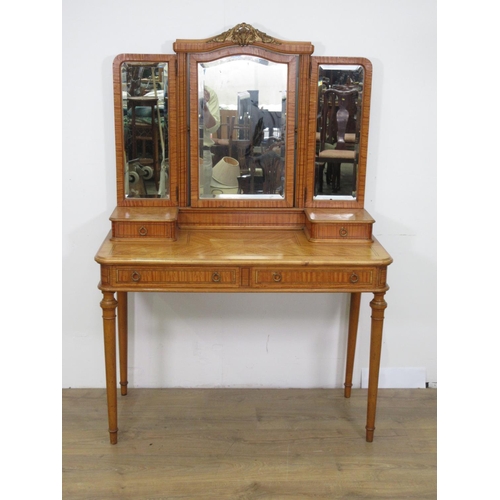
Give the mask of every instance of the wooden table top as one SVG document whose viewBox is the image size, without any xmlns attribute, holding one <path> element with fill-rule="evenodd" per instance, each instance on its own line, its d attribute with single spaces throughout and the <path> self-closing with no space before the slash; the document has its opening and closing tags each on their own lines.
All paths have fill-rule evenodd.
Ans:
<svg viewBox="0 0 500 500">
<path fill-rule="evenodd" d="M 302 229 L 270 230 L 234 229 L 227 230 L 179 229 L 176 241 L 138 239 L 138 241 L 113 239 L 110 231 L 94 259 L 102 265 L 124 265 L 132 263 L 146 265 L 288 265 L 333 266 L 337 265 L 386 266 L 392 262 L 392 258 L 377 240 L 364 242 L 337 241 L 333 242 L 309 242 Z"/>
</svg>

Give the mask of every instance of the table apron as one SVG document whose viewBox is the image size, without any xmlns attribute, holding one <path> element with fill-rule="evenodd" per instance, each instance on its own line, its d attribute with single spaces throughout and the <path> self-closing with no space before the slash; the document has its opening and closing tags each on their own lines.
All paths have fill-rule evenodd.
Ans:
<svg viewBox="0 0 500 500">
<path fill-rule="evenodd" d="M 347 265 L 337 266 L 248 266 L 208 265 L 204 266 L 152 265 L 101 265 L 101 281 L 99 286 L 100 290 L 147 291 L 190 291 L 223 292 L 342 292 L 383 291 L 388 289 L 386 281 L 387 266 L 351 266 Z"/>
</svg>

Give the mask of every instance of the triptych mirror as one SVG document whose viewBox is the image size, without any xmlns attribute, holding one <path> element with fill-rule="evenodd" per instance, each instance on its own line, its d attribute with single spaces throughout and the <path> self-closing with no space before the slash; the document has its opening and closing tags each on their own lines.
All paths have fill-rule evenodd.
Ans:
<svg viewBox="0 0 500 500">
<path fill-rule="evenodd" d="M 214 38 L 199 40 L 179 40 L 174 43 L 175 55 L 122 54 L 114 60 L 114 81 L 118 206 L 177 206 L 181 208 L 250 208 L 363 207 L 371 82 L 371 63 L 363 58 L 312 57 L 313 47 L 309 42 L 286 42 L 272 37 L 244 23 Z"/>
</svg>

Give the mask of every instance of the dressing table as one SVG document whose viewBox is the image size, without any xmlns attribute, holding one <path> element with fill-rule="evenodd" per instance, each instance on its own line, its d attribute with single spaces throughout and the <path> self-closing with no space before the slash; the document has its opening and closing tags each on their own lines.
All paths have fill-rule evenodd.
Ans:
<svg viewBox="0 0 500 500">
<path fill-rule="evenodd" d="M 374 436 L 378 381 L 387 283 L 387 268 L 393 260 L 371 233 L 374 221 L 364 209 L 365 185 L 372 67 L 368 59 L 345 57 L 314 57 L 312 43 L 282 41 L 243 23 L 215 37 L 198 40 L 176 40 L 173 55 L 123 54 L 116 57 L 113 66 L 117 185 L 117 205 L 110 218 L 112 227 L 95 257 L 100 269 L 110 443 L 117 444 L 117 385 L 122 395 L 127 395 L 127 297 L 129 292 L 284 292 L 326 292 L 350 294 L 350 307 L 344 395 L 350 398 L 361 295 L 366 292 L 373 294 L 366 432 L 366 440 L 371 442 Z M 139 148 L 135 129 L 138 123 L 155 128 Z M 333 89 L 335 98 L 325 98 Z M 117 365 L 117 337 L 120 357 Z M 325 158 L 320 149 L 329 150 Z"/>
</svg>

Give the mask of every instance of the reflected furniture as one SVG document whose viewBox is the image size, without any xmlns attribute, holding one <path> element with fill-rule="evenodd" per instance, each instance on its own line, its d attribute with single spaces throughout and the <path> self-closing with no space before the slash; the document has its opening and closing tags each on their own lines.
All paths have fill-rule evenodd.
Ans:
<svg viewBox="0 0 500 500">
<path fill-rule="evenodd" d="M 355 188 L 356 182 L 357 145 L 356 141 L 357 135 L 353 130 L 353 118 L 356 114 L 356 103 L 358 88 L 351 86 L 347 86 L 343 88 L 333 87 L 323 92 L 320 111 L 320 124 L 318 152 L 316 162 L 322 169 L 325 162 L 327 166 L 327 183 L 331 184 L 333 193 L 340 191 L 341 163 L 353 163 L 353 192 Z M 320 189 L 322 191 L 323 172 L 317 172 Z"/>
<path fill-rule="evenodd" d="M 117 205 L 110 218 L 112 227 L 95 257 L 100 267 L 108 412 L 110 443 L 118 441 L 117 385 L 122 395 L 127 395 L 127 338 L 128 294 L 133 292 L 300 293 L 326 292 L 351 294 L 345 376 L 345 397 L 350 397 L 353 381 L 353 371 L 361 293 L 373 293 L 366 430 L 366 441 L 373 441 L 387 280 L 387 269 L 393 260 L 371 233 L 374 221 L 364 208 L 369 113 L 372 67 L 365 58 L 314 57 L 311 42 L 289 42 L 272 37 L 244 22 L 216 36 L 207 39 L 177 40 L 174 44 L 175 55 L 147 54 L 123 54 L 116 57 L 113 66 L 117 187 Z M 157 189 L 152 193 L 130 190 L 130 175 L 138 167 L 126 153 L 127 129 L 123 118 L 135 99 L 123 74 L 132 66 L 135 74 L 161 74 L 165 101 L 170 103 L 162 121 L 168 149 L 163 149 Z M 336 138 L 330 141 L 335 150 L 353 152 L 354 188 L 348 193 L 317 193 L 318 135 Z M 318 119 L 329 95 L 335 95 L 335 115 L 330 113 L 326 123 Z M 237 154 L 233 143 L 245 142 Z"/>
<path fill-rule="evenodd" d="M 156 115 L 156 111 L 158 104 L 158 99 L 153 97 L 129 97 L 128 100 L 130 104 L 131 117 L 130 122 L 131 148 L 132 152 L 131 156 L 131 160 L 146 157 L 146 143 L 148 143 L 151 151 L 153 176 L 157 182 L 159 177 L 158 133 L 159 133 Z M 148 122 L 150 123 L 139 122 L 137 118 L 138 110 L 147 110 Z"/>
</svg>

